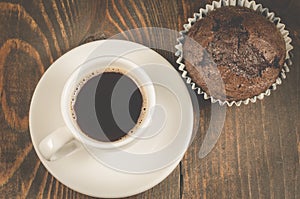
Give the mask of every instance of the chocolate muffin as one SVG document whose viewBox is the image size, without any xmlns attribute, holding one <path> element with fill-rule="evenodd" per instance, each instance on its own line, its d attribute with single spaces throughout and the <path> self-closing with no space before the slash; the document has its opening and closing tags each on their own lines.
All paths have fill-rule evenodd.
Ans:
<svg viewBox="0 0 300 199">
<path fill-rule="evenodd" d="M 256 96 L 265 91 L 274 83 L 279 75 L 285 61 L 286 51 L 285 42 L 280 32 L 275 25 L 259 13 L 248 8 L 236 6 L 225 6 L 209 12 L 207 16 L 195 22 L 186 34 L 185 40 L 183 46 L 183 54 L 186 70 L 193 81 L 209 95 L 217 99 L 225 101 L 235 101 L 244 100 Z M 220 80 L 224 80 L 222 85 Z"/>
</svg>

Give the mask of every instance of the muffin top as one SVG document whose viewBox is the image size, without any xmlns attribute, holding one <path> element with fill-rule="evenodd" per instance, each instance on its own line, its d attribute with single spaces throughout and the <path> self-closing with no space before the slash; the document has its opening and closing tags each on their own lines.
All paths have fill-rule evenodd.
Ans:
<svg viewBox="0 0 300 199">
<path fill-rule="evenodd" d="M 259 13 L 248 8 L 235 6 L 225 6 L 217 9 L 208 13 L 208 15 L 194 23 L 186 35 L 183 47 L 183 54 L 187 71 L 194 82 L 208 94 L 217 99 L 232 101 L 244 100 L 255 96 L 267 90 L 276 80 L 281 70 L 285 60 L 286 51 L 285 46 L 285 42 L 281 34 L 274 24 Z"/>
</svg>

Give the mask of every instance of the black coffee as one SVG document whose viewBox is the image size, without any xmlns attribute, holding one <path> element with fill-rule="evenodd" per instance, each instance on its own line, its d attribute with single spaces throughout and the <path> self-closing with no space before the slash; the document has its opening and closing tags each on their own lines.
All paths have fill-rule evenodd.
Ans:
<svg viewBox="0 0 300 199">
<path fill-rule="evenodd" d="M 83 133 L 92 138 L 99 141 L 108 142 L 116 141 L 122 139 L 129 133 L 133 132 L 134 128 L 142 121 L 144 112 L 146 111 L 145 106 L 145 100 L 143 96 L 143 92 L 139 89 L 135 82 L 129 77 L 120 72 L 113 72 L 105 72 L 86 80 L 82 80 L 82 86 L 80 86 L 78 93 L 74 100 L 73 108 L 74 119 Z"/>
</svg>

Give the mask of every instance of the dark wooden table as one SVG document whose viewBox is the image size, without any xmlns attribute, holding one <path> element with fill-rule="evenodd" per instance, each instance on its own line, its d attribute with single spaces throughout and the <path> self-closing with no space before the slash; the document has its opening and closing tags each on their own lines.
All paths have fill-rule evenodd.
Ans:
<svg viewBox="0 0 300 199">
<path fill-rule="evenodd" d="M 140 27 L 161 27 L 179 31 L 187 20 L 195 12 L 209 1 L 201 0 L 153 0 L 149 1 L 133 0 L 124 1 L 112 0 L 87 1 L 79 0 L 40 0 L 30 1 L 13 0 L 0 2 L 0 91 L 1 95 L 0 118 L 0 198 L 83 198 L 87 197 L 70 189 L 54 179 L 40 162 L 32 146 L 28 125 L 28 114 L 31 97 L 38 81 L 44 72 L 56 59 L 69 50 L 81 44 L 94 40 L 108 38 L 123 31 Z M 299 88 L 300 70 L 300 0 L 257 0 L 274 11 L 281 17 L 289 30 L 293 39 L 294 51 L 293 65 L 286 79 L 276 92 L 262 101 L 245 106 L 228 108 L 226 112 L 226 118 L 222 133 L 214 149 L 203 159 L 198 158 L 198 153 L 205 133 L 210 123 L 211 104 L 199 97 L 200 109 L 200 129 L 194 141 L 181 162 L 168 178 L 158 185 L 147 191 L 130 198 L 206 198 L 210 199 L 223 198 L 289 198 L 300 198 L 300 166 L 299 162 L 300 152 Z M 170 52 L 158 51 L 176 67 L 174 55 Z"/>
</svg>

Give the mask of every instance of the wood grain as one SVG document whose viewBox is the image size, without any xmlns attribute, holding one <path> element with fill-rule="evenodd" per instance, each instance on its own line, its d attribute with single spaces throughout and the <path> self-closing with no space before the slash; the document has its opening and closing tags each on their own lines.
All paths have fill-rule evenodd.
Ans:
<svg viewBox="0 0 300 199">
<path fill-rule="evenodd" d="M 299 24 L 294 10 L 281 10 L 282 0 L 276 4 L 272 1 L 259 1 L 259 2 L 282 15 L 282 19 L 287 22 L 288 27 L 291 31 L 295 47 L 294 54 L 294 65 L 291 69 L 292 72 L 288 74 L 287 80 L 270 96 L 259 102 L 245 106 L 231 108 L 227 109 L 225 124 L 220 138 L 214 149 L 208 156 L 203 159 L 196 158 L 202 143 L 196 141 L 190 148 L 182 162 L 183 184 L 183 198 L 299 198 L 300 177 L 299 156 L 299 112 L 299 35 Z M 199 138 L 207 129 L 210 121 L 205 120 L 200 120 L 201 127 Z M 294 8 L 298 2 L 294 1 L 289 7 Z M 209 115 L 209 110 L 204 109 L 204 116 Z M 190 17 L 194 11 L 186 9 L 185 12 L 189 12 Z"/>
<path fill-rule="evenodd" d="M 31 143 L 28 125 L 28 114 L 31 97 L 40 77 L 55 60 L 69 50 L 81 44 L 95 40 L 109 38 L 119 33 L 118 37 L 147 45 L 155 44 L 173 46 L 176 42 L 171 38 L 159 40 L 147 31 L 142 34 L 135 34 L 129 30 L 144 27 L 155 27 L 166 28 L 177 31 L 182 30 L 182 26 L 193 14 L 212 0 L 183 0 L 169 1 L 149 0 L 145 1 L 135 0 L 90 0 L 86 1 L 74 0 L 49 1 L 43 0 L 26 1 L 16 0 L 10 0 L 0 2 L 0 137 L 0 198 L 91 198 L 74 191 L 65 186 L 52 177 L 39 161 Z M 210 103 L 199 96 L 200 112 L 200 128 L 193 142 L 181 163 L 162 183 L 143 193 L 128 198 L 168 198 L 172 199 L 181 198 L 272 198 L 276 199 L 287 198 L 300 198 L 300 143 L 299 100 L 300 89 L 299 85 L 300 75 L 300 26 L 298 14 L 300 3 L 296 0 L 256 0 L 280 16 L 290 32 L 293 39 L 294 51 L 293 65 L 282 85 L 273 93 L 262 101 L 245 106 L 228 108 L 222 133 L 214 149 L 205 158 L 199 159 L 198 154 L 207 129 L 211 123 L 210 118 L 212 112 Z M 176 67 L 176 58 L 172 52 L 157 48 L 156 50 Z"/>
</svg>

